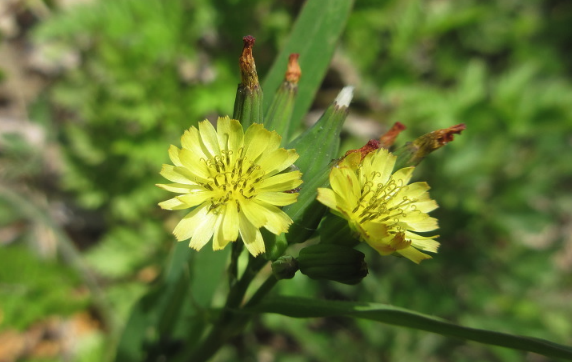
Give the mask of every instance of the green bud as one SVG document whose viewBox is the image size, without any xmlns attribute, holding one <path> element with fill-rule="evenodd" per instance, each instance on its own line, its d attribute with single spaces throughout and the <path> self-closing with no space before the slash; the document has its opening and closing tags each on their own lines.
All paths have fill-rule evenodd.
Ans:
<svg viewBox="0 0 572 362">
<path fill-rule="evenodd" d="M 453 134 L 460 134 L 467 127 L 463 124 L 459 124 L 448 128 L 437 130 L 424 135 L 411 142 L 409 142 L 394 152 L 397 157 L 395 168 L 397 170 L 409 166 L 416 166 L 428 155 L 432 152 L 442 147 L 453 140 Z"/>
<path fill-rule="evenodd" d="M 302 243 L 312 236 L 327 208 L 316 200 L 317 188 L 327 186 L 332 161 L 338 154 L 341 130 L 348 113 L 348 107 L 352 97 L 352 87 L 345 87 L 319 120 L 305 132 L 288 144 L 287 148 L 295 148 L 300 157 L 296 162 L 296 166 L 302 171 L 304 183 L 301 188 L 297 202 L 282 209 L 291 217 L 294 222 L 291 226 L 287 235 L 288 243 Z"/>
<path fill-rule="evenodd" d="M 302 249 L 297 259 L 299 268 L 301 272 L 311 278 L 320 280 L 324 279 L 351 285 L 359 283 L 368 273 L 367 265 L 365 262 L 365 255 L 359 251 L 347 246 L 331 244 L 317 244 Z"/>
<path fill-rule="evenodd" d="M 252 53 L 252 48 L 256 39 L 251 36 L 244 36 L 243 41 L 244 45 L 242 54 L 239 59 L 239 63 L 241 74 L 241 82 L 238 86 L 234 107 L 233 118 L 239 120 L 245 129 L 249 127 L 252 123 L 263 123 L 262 101 L 263 95 L 261 87 L 259 83 L 254 60 Z"/>
<path fill-rule="evenodd" d="M 276 260 L 283 255 L 289 245 L 286 239 L 286 232 L 278 235 L 271 233 L 265 229 L 260 229 L 264 239 L 265 247 L 266 251 L 264 255 L 266 259 L 272 261 Z"/>
<path fill-rule="evenodd" d="M 320 223 L 318 231 L 320 236 L 320 244 L 333 244 L 347 246 L 352 248 L 359 244 L 359 241 L 354 232 L 349 227 L 348 221 L 331 213 L 327 213 Z"/>
<path fill-rule="evenodd" d="M 285 76 L 285 79 L 278 89 L 275 95 L 271 105 L 265 117 L 265 127 L 270 130 L 275 131 L 282 136 L 282 146 L 288 142 L 293 127 L 291 123 L 295 100 L 298 88 L 298 82 L 301 75 L 300 67 L 297 61 L 299 54 L 290 54 L 288 66 Z"/>
<path fill-rule="evenodd" d="M 293 257 L 289 255 L 284 255 L 279 258 L 271 264 L 272 272 L 275 277 L 279 280 L 284 279 L 292 279 L 295 275 L 298 270 L 298 264 L 297 260 Z"/>
</svg>

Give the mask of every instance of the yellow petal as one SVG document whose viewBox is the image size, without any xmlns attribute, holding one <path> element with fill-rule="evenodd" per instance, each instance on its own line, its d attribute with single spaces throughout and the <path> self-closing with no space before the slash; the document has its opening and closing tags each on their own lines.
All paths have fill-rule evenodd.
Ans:
<svg viewBox="0 0 572 362">
<path fill-rule="evenodd" d="M 222 232 L 223 238 L 228 244 L 228 241 L 234 241 L 238 238 L 239 230 L 239 222 L 238 211 L 237 206 L 235 202 L 231 202 L 225 206 L 223 213 Z"/>
<path fill-rule="evenodd" d="M 268 139 L 268 143 L 266 148 L 265 153 L 270 153 L 278 149 L 280 146 L 282 138 L 277 132 L 273 131 L 269 131 Z M 296 150 L 291 150 L 294 151 Z"/>
<path fill-rule="evenodd" d="M 205 159 L 203 158 L 199 158 L 194 154 L 190 151 L 186 149 L 182 149 L 179 155 L 180 160 L 183 164 L 195 178 L 195 182 L 207 183 L 210 176 L 210 172 Z"/>
<path fill-rule="evenodd" d="M 395 249 L 391 247 L 388 243 L 382 242 L 379 240 L 366 239 L 367 244 L 369 245 L 380 254 L 380 255 L 385 256 L 389 255 L 395 252 Z"/>
<path fill-rule="evenodd" d="M 218 220 L 218 215 L 211 212 L 207 212 L 202 221 L 196 228 L 189 244 L 190 247 L 196 250 L 200 250 L 212 237 L 215 229 L 216 224 Z"/>
<path fill-rule="evenodd" d="M 213 245 L 213 250 L 222 250 L 229 242 L 233 240 L 225 237 L 224 217 L 218 217 L 214 228 Z M 238 236 L 238 221 L 236 227 L 237 234 L 234 241 Z"/>
<path fill-rule="evenodd" d="M 181 144 L 184 150 L 185 148 L 198 159 L 204 158 L 205 160 L 210 158 L 210 155 L 205 154 L 200 137 L 199 130 L 195 127 L 191 127 L 189 130 L 185 131 L 181 139 Z"/>
<path fill-rule="evenodd" d="M 294 171 L 275 175 L 264 179 L 255 185 L 256 189 L 260 192 L 279 191 L 286 191 L 294 189 L 301 185 L 302 183 L 301 177 L 302 175 L 300 171 Z"/>
<path fill-rule="evenodd" d="M 204 189 L 202 188 L 204 187 L 197 185 L 192 185 L 177 183 L 174 183 L 170 184 L 157 184 L 155 185 L 167 191 L 177 193 L 188 193 L 194 190 Z"/>
<path fill-rule="evenodd" d="M 438 229 L 438 220 L 420 212 L 413 212 L 402 218 L 400 218 L 399 222 L 407 225 L 407 229 L 418 232 L 426 232 L 433 231 Z"/>
<path fill-rule="evenodd" d="M 416 182 L 410 184 L 405 188 L 406 192 L 406 195 L 412 199 L 415 199 L 420 197 L 424 194 L 430 189 L 429 185 L 425 182 Z"/>
<path fill-rule="evenodd" d="M 395 165 L 396 157 L 384 149 L 379 149 L 379 150 L 372 152 L 366 156 L 367 162 L 364 162 L 365 167 L 363 167 L 364 171 L 364 175 L 369 174 L 375 171 L 375 182 L 384 184 L 388 182 L 393 171 L 394 165 Z"/>
<path fill-rule="evenodd" d="M 239 202 L 241 212 L 250 222 L 254 227 L 259 228 L 265 225 L 267 221 L 265 213 L 260 211 L 261 207 L 249 199 L 240 199 Z"/>
<path fill-rule="evenodd" d="M 423 253 L 411 246 L 405 249 L 397 250 L 397 253 L 418 264 L 422 261 L 428 259 L 429 259 L 433 258 L 429 255 Z"/>
<path fill-rule="evenodd" d="M 252 162 L 255 162 L 262 153 L 265 152 L 270 140 L 269 138 L 270 132 L 264 128 L 262 124 L 252 124 L 247 130 L 244 137 L 245 157 Z"/>
<path fill-rule="evenodd" d="M 405 234 L 407 238 L 411 240 L 411 245 L 417 248 L 425 251 L 437 253 L 440 243 L 432 239 L 438 236 L 426 237 L 415 234 L 411 232 L 406 231 Z"/>
<path fill-rule="evenodd" d="M 180 201 L 186 204 L 190 207 L 194 206 L 199 205 L 208 200 L 213 196 L 213 192 L 209 191 L 197 191 L 199 192 L 194 192 L 183 195 L 177 197 Z"/>
<path fill-rule="evenodd" d="M 160 172 L 161 176 L 172 182 L 191 185 L 196 185 L 196 182 L 193 181 L 193 175 L 188 172 L 185 168 L 181 167 L 172 166 L 172 165 L 163 164 L 162 168 Z"/>
<path fill-rule="evenodd" d="M 245 200 L 245 202 L 241 203 L 241 210 L 244 214 L 254 226 L 259 228 L 263 226 L 271 232 L 275 234 L 279 234 L 287 231 L 292 221 L 282 210 L 274 206 L 260 202 L 255 199 L 251 200 Z"/>
<path fill-rule="evenodd" d="M 414 172 L 414 167 L 407 167 L 396 171 L 392 176 L 390 180 L 394 180 L 398 186 L 404 186 L 408 184 L 412 176 L 413 170 Z"/>
<path fill-rule="evenodd" d="M 199 127 L 200 139 L 205 149 L 208 154 L 206 154 L 209 159 L 221 154 L 219 146 L 217 133 L 214 127 L 207 119 L 198 123 Z"/>
<path fill-rule="evenodd" d="M 346 195 L 351 188 L 351 186 L 346 176 L 348 174 L 348 170 L 351 173 L 348 169 L 342 169 L 334 167 L 331 171 L 329 177 L 331 187 L 334 192 L 339 195 L 343 197 Z"/>
<path fill-rule="evenodd" d="M 192 237 L 196 228 L 203 222 L 207 213 L 208 208 L 204 206 L 201 206 L 194 209 L 183 218 L 174 229 L 173 233 L 176 237 L 178 241 L 186 240 Z"/>
<path fill-rule="evenodd" d="M 272 192 L 264 192 L 260 193 L 256 196 L 256 199 L 267 203 L 272 205 L 279 206 L 284 206 L 292 204 L 297 201 L 298 193 Z"/>
<path fill-rule="evenodd" d="M 264 241 L 260 232 L 259 228 L 256 228 L 243 213 L 239 213 L 239 228 L 241 237 L 245 245 L 248 250 L 253 256 L 257 256 L 261 253 L 265 252 L 265 248 Z"/>
<path fill-rule="evenodd" d="M 426 213 L 430 212 L 438 208 L 438 206 L 437 202 L 431 199 L 427 199 L 426 201 L 417 202 L 412 205 L 412 208 L 414 208 L 419 211 Z"/>
<path fill-rule="evenodd" d="M 179 159 L 179 153 L 180 149 L 177 147 L 173 145 L 171 145 L 168 150 L 169 156 L 171 160 L 175 166 L 182 166 L 182 164 Z"/>
<path fill-rule="evenodd" d="M 339 168 L 333 167 L 330 173 L 330 185 L 334 192 L 338 195 L 338 199 L 344 201 L 337 205 L 350 212 L 358 205 L 358 201 L 361 193 L 359 182 L 354 171 L 348 168 Z"/>
<path fill-rule="evenodd" d="M 243 145 L 244 134 L 242 126 L 239 121 L 235 120 L 231 120 L 228 116 L 223 118 L 219 118 L 217 122 L 217 132 L 218 140 L 220 148 L 227 151 L 231 150 L 236 153 Z"/>
<path fill-rule="evenodd" d="M 267 177 L 271 176 L 277 173 L 282 171 L 294 163 L 299 157 L 297 153 L 293 149 L 287 150 L 282 148 L 270 152 L 266 151 L 260 158 L 257 163 L 263 171 L 264 170 Z"/>
<path fill-rule="evenodd" d="M 171 210 L 180 210 L 189 208 L 190 206 L 182 202 L 177 198 L 176 197 L 165 201 L 161 202 L 158 204 L 162 209 Z"/>
<path fill-rule="evenodd" d="M 292 219 L 284 212 L 280 209 L 274 206 L 266 204 L 261 205 L 261 212 L 264 212 L 267 220 L 266 224 L 264 226 L 265 228 L 274 234 L 278 235 L 282 233 L 287 232 L 289 227 L 292 223 Z"/>
<path fill-rule="evenodd" d="M 361 154 L 357 152 L 356 153 L 352 153 L 343 158 L 335 167 L 340 168 L 349 168 L 353 170 L 357 170 L 361 162 Z"/>
<path fill-rule="evenodd" d="M 317 200 L 326 206 L 333 210 L 343 210 L 347 212 L 351 212 L 353 210 L 347 210 L 349 209 L 346 205 L 344 200 L 337 194 L 332 190 L 328 188 L 318 188 L 317 191 L 318 191 Z"/>
</svg>

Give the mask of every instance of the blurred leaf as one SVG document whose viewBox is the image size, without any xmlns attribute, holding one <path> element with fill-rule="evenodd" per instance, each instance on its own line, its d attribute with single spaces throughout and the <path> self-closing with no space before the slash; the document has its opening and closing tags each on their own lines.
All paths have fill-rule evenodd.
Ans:
<svg viewBox="0 0 572 362">
<path fill-rule="evenodd" d="M 147 261 L 151 259 L 152 254 L 156 252 L 160 242 L 163 240 L 163 230 L 160 225 L 149 223 L 145 223 L 137 228 L 117 226 L 107 232 L 102 240 L 94 247 L 87 252 L 85 259 L 97 272 L 104 276 L 112 278 L 126 277 L 146 264 Z"/>
<path fill-rule="evenodd" d="M 210 304 L 213 296 L 220 283 L 227 260 L 229 248 L 217 252 L 205 247 L 198 258 L 197 252 L 189 248 L 187 243 L 182 242 L 173 247 L 171 258 L 164 277 L 159 284 L 155 286 L 135 304 L 124 330 L 117 350 L 116 361 L 140 361 L 146 358 L 175 355 L 181 348 L 188 348 L 198 341 L 210 319 L 207 308 Z"/>
<path fill-rule="evenodd" d="M 0 322 L 0 330 L 7 327 L 24 329 L 34 322 L 51 315 L 68 315 L 86 306 L 88 301 L 86 297 L 77 291 L 79 284 L 79 278 L 73 270 L 53 261 L 44 261 L 40 260 L 25 248 L 12 246 L 0 248 L 0 297 L 0 312 L 3 318 Z"/>
</svg>

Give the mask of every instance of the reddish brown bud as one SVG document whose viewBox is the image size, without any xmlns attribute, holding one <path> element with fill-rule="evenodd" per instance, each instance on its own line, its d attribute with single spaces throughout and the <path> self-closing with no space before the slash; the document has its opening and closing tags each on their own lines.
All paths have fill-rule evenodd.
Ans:
<svg viewBox="0 0 572 362">
<path fill-rule="evenodd" d="M 380 137 L 381 148 L 388 149 L 394 144 L 395 140 L 400 133 L 407 128 L 407 127 L 399 122 L 396 122 L 387 132 Z"/>
<path fill-rule="evenodd" d="M 407 166 L 414 166 L 418 164 L 430 153 L 442 147 L 453 140 L 454 134 L 460 134 L 467 127 L 463 124 L 459 124 L 448 128 L 437 130 L 424 135 L 398 149 L 395 153 L 398 157 L 398 163 L 396 168 Z"/>
<path fill-rule="evenodd" d="M 244 45 L 242 53 L 239 59 L 239 65 L 241 73 L 241 82 L 246 88 L 253 89 L 259 86 L 259 84 L 254 58 L 252 53 L 252 49 L 255 42 L 255 38 L 249 35 L 244 37 L 243 38 L 243 43 Z"/>
<path fill-rule="evenodd" d="M 347 151 L 345 155 L 342 158 L 342 159 L 353 153 L 360 153 L 361 155 L 361 160 L 363 160 L 367 154 L 380 148 L 381 145 L 379 140 L 370 140 L 362 147 L 360 149 L 352 150 Z"/>
<path fill-rule="evenodd" d="M 294 54 L 290 54 L 287 69 L 285 76 L 285 80 L 290 83 L 295 84 L 297 84 L 301 76 L 301 69 L 298 62 L 299 54 L 295 53 Z"/>
<path fill-rule="evenodd" d="M 454 134 L 461 134 L 462 131 L 466 129 L 466 124 L 459 124 L 445 129 L 441 129 L 430 133 L 429 135 L 432 135 L 433 142 L 437 143 L 440 146 L 435 148 L 441 147 L 450 142 L 454 140 Z"/>
</svg>

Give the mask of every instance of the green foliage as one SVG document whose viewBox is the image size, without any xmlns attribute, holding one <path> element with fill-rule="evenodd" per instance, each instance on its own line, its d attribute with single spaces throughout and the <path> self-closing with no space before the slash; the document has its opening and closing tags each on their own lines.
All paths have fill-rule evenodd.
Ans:
<svg viewBox="0 0 572 362">
<path fill-rule="evenodd" d="M 88 301 L 86 295 L 80 291 L 80 281 L 76 274 L 69 268 L 53 261 L 42 261 L 23 247 L 4 247 L 0 255 L 0 301 L 0 309 L 3 317 L 0 328 L 4 329 L 8 327 L 20 329 L 24 329 L 36 321 L 46 316 L 55 315 L 68 315 L 85 307 Z"/>
<path fill-rule="evenodd" d="M 162 240 L 164 232 L 159 223 L 146 223 L 142 225 L 140 230 L 134 230 L 130 228 L 118 226 L 111 230 L 109 230 L 101 240 L 100 243 L 86 253 L 86 260 L 100 275 L 112 278 L 117 278 L 128 277 L 132 274 L 133 270 L 139 270 L 151 260 L 156 259 L 153 255 L 159 246 L 159 242 Z M 141 235 L 145 235 L 145 240 L 141 240 Z"/>
<path fill-rule="evenodd" d="M 202 71 L 204 51 L 197 45 L 212 30 L 212 9 L 207 1 L 197 2 L 174 1 L 166 5 L 160 1 L 143 2 L 130 0 L 104 1 L 88 6 L 73 8 L 71 13 L 62 13 L 42 25 L 37 32 L 38 42 L 64 42 L 72 52 L 79 50 L 82 58 L 81 66 L 68 72 L 52 89 L 52 100 L 57 106 L 74 111 L 63 125 L 65 146 L 66 167 L 63 182 L 68 189 L 76 191 L 83 206 L 91 208 L 106 207 L 114 218 L 132 221 L 146 213 L 149 205 L 160 199 L 160 193 L 146 177 L 157 173 L 158 167 L 166 158 L 166 145 L 175 141 L 181 130 L 191 126 L 210 112 L 228 113 L 233 87 L 226 67 L 216 67 Z M 196 91 L 199 87 L 219 96 L 206 98 Z"/>
<path fill-rule="evenodd" d="M 563 212 L 569 204 L 570 190 L 565 181 L 572 176 L 572 166 L 561 155 L 569 153 L 569 133 L 572 117 L 572 83 L 567 79 L 569 51 L 546 36 L 558 31 L 569 37 L 572 33 L 551 15 L 558 4 L 550 1 L 487 3 L 472 1 L 448 2 L 386 1 L 382 4 L 359 2 L 349 21 L 344 42 L 346 53 L 363 77 L 362 96 L 371 99 L 379 97 L 383 100 L 380 117 L 386 125 L 398 121 L 407 125 L 408 131 L 399 138 L 411 138 L 435 129 L 465 122 L 467 130 L 450 145 L 432 155 L 416 170 L 416 177 L 428 181 L 432 188 L 432 196 L 441 206 L 434 214 L 440 219 L 441 250 L 434 260 L 420 268 L 412 268 L 397 261 L 384 260 L 369 267 L 384 276 L 383 280 L 365 280 L 373 292 L 360 300 L 382 300 L 437 315 L 454 317 L 466 325 L 497 330 L 511 330 L 569 343 L 569 329 L 545 316 L 551 305 L 566 314 L 571 312 L 570 307 L 560 303 L 562 288 L 570 288 L 565 272 L 554 263 L 565 246 L 564 238 L 554 231 L 564 226 L 562 219 L 570 212 Z M 384 40 L 375 45 L 363 40 L 373 35 Z M 563 7 L 558 19 L 572 15 L 570 7 Z M 411 344 L 411 348 L 424 357 L 422 345 Z M 496 355 L 488 360 L 515 360 L 509 356 Z M 404 333 L 388 329 L 388 334 L 397 338 Z M 396 352 L 399 346 L 384 344 Z"/>
<path fill-rule="evenodd" d="M 565 251 L 569 246 L 572 164 L 568 161 L 572 115 L 571 6 L 559 0 L 481 2 L 474 0 L 450 1 L 357 1 L 343 33 L 347 0 L 325 10 L 310 1 L 311 11 L 303 14 L 306 25 L 293 22 L 301 4 L 287 3 L 190 0 L 102 0 L 58 12 L 35 28 L 35 41 L 79 56 L 79 65 L 66 65 L 36 106 L 52 117 L 42 125 L 58 141 L 63 157 L 60 187 L 72 203 L 91 210 L 104 220 L 95 244 L 81 254 L 102 279 L 113 311 L 127 324 L 117 358 L 159 357 L 165 351 L 185 351 L 199 342 L 203 330 L 218 314 L 226 287 L 218 287 L 229 255 L 202 250 L 199 257 L 168 235 L 174 221 L 158 211 L 156 204 L 166 193 L 154 187 L 169 144 L 177 144 L 182 131 L 204 118 L 230 114 L 238 78 L 237 62 L 242 36 L 250 33 L 258 38 L 255 55 L 267 102 L 282 79 L 288 52 L 301 52 L 302 78 L 294 119 L 301 119 L 320 85 L 338 36 L 342 34 L 338 52 L 348 62 L 335 68 L 343 80 L 356 86 L 357 102 L 386 127 L 397 120 L 408 127 L 397 144 L 438 128 L 464 122 L 468 129 L 452 143 L 420 164 L 415 177 L 428 181 L 441 208 L 432 214 L 440 219 L 441 249 L 434 259 L 417 266 L 396 258 L 383 258 L 363 247 L 371 274 L 355 287 L 311 281 L 300 274 L 277 285 L 282 294 L 325 299 L 362 300 L 386 303 L 438 316 L 472 327 L 535 336 L 571 345 L 572 328 L 565 317 L 572 313 L 567 296 L 572 286 Z M 520 361 L 523 353 L 465 343 L 409 329 L 390 328 L 375 322 L 330 316 L 306 321 L 266 314 L 253 322 L 254 337 L 234 340 L 236 349 L 223 351 L 219 356 L 242 361 L 271 344 L 277 360 L 350 360 L 359 351 L 363 360 Z M 39 261 L 23 248 L 3 247 L 0 251 L 0 304 L 5 326 L 23 328 L 49 314 L 67 314 L 86 306 L 86 298 L 77 295 L 78 278 L 60 263 Z M 3 178 L 35 184 L 42 173 L 41 154 L 17 135 L 2 135 L 0 166 Z M 170 263 L 150 289 L 134 275 L 147 266 L 157 268 L 168 255 Z M 0 220 L 4 225 L 20 220 L 20 213 L 1 203 Z M 361 146 L 362 142 L 349 134 L 344 144 Z M 278 49 L 282 50 L 274 67 L 269 67 Z M 23 297 L 36 303 L 22 303 Z"/>
</svg>

